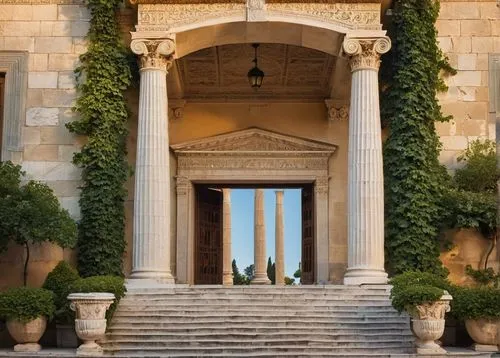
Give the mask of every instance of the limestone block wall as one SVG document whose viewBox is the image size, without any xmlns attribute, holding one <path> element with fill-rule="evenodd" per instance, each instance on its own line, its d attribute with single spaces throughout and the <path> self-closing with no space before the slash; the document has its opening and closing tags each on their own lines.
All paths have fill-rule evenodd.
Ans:
<svg viewBox="0 0 500 358">
<path fill-rule="evenodd" d="M 453 0 L 441 0 L 441 11 L 436 25 L 440 47 L 449 59 L 451 64 L 459 72 L 454 76 L 447 77 L 446 82 L 449 87 L 448 92 L 440 94 L 439 98 L 444 114 L 454 116 L 453 120 L 447 123 L 437 123 L 436 128 L 443 144 L 443 149 L 440 160 L 451 169 L 456 168 L 458 164 L 456 158 L 467 146 L 472 140 L 479 138 L 495 139 L 495 119 L 490 80 L 492 74 L 489 70 L 492 55 L 500 53 L 500 9 L 496 1 L 486 0 L 471 0 L 467 1 Z"/>
</svg>

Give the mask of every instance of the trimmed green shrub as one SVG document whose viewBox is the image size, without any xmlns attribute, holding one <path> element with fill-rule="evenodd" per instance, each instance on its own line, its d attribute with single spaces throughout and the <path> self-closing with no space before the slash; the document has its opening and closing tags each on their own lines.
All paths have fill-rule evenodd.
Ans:
<svg viewBox="0 0 500 358">
<path fill-rule="evenodd" d="M 402 274 L 398 275 L 391 279 L 389 283 L 393 286 L 390 297 L 393 307 L 400 312 L 404 310 L 410 310 L 413 306 L 438 300 L 450 286 L 449 282 L 441 276 L 425 272 L 413 271 L 409 271 Z"/>
<path fill-rule="evenodd" d="M 10 289 L 1 294 L 0 295 L 0 318 L 7 320 L 18 320 L 24 323 L 45 315 L 49 320 L 52 319 L 55 309 L 53 294 L 51 291 L 41 288 L 34 288 L 23 287 Z"/>
<path fill-rule="evenodd" d="M 70 309 L 67 297 L 70 292 L 72 284 L 80 278 L 77 271 L 64 261 L 60 261 L 56 267 L 48 274 L 42 287 L 53 292 L 54 294 L 54 301 L 56 309 L 55 318 L 58 323 L 64 324 L 73 322 L 74 318 L 74 312 Z"/>
<path fill-rule="evenodd" d="M 124 283 L 124 278 L 116 276 L 90 276 L 92 277 L 82 278 L 75 281 L 71 287 L 71 293 L 78 293 L 103 292 L 113 293 L 115 296 L 115 301 L 108 310 L 106 314 L 107 321 L 111 319 L 121 298 L 125 295 L 126 289 Z"/>
<path fill-rule="evenodd" d="M 456 317 L 463 320 L 468 319 L 493 318 L 500 318 L 500 289 L 492 287 L 476 287 L 474 288 L 453 286 L 450 291 L 453 297 L 451 304 L 452 309 L 451 314 Z"/>
<path fill-rule="evenodd" d="M 5 249 L 10 241 L 25 247 L 26 256 L 24 264 L 23 277 L 25 287 L 27 283 L 28 266 L 30 255 L 30 245 L 45 242 L 52 242 L 64 248 L 72 247 L 76 244 L 77 232 L 76 224 L 67 211 L 61 207 L 57 198 L 50 187 L 43 183 L 35 181 L 28 181 L 25 185 L 20 185 L 23 174 L 21 167 L 10 162 L 0 162 L 0 250 Z"/>
</svg>

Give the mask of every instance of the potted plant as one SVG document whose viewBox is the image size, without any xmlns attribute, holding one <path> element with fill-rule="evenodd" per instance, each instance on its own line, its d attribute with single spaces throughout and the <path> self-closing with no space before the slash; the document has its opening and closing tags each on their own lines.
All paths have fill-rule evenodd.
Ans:
<svg viewBox="0 0 500 358">
<path fill-rule="evenodd" d="M 34 352 L 38 351 L 42 348 L 38 343 L 46 328 L 47 320 L 51 319 L 54 313 L 55 309 L 52 292 L 41 288 L 32 288 L 22 287 L 10 289 L 0 295 L 0 317 L 6 320 L 9 333 L 18 344 L 14 346 L 14 351 L 25 352 Z"/>
<path fill-rule="evenodd" d="M 21 179 L 24 174 L 19 166 L 9 162 L 0 162 L 0 251 L 7 248 L 8 243 L 12 242 L 24 246 L 26 251 L 23 275 L 23 284 L 27 286 L 28 267 L 30 255 L 30 246 L 36 244 L 48 241 L 59 245 L 64 248 L 75 246 L 77 235 L 76 224 L 65 209 L 62 209 L 57 198 L 49 187 L 45 183 L 30 181 L 21 186 Z"/>
<path fill-rule="evenodd" d="M 452 307 L 454 316 L 465 321 L 465 325 L 468 333 L 475 342 L 474 349 L 480 351 L 497 352 L 499 343 L 498 330 L 500 326 L 500 289 L 496 287 L 481 286 L 477 287 L 457 287 L 452 288 L 454 300 Z"/>
<path fill-rule="evenodd" d="M 54 317 L 56 323 L 57 341 L 57 346 L 61 348 L 76 348 L 78 345 L 78 340 L 74 326 L 74 313 L 70 308 L 67 297 L 70 292 L 72 284 L 80 278 L 76 270 L 73 268 L 65 261 L 60 261 L 56 267 L 48 274 L 43 286 L 43 288 L 50 290 L 54 293 L 54 302 L 56 309 Z"/>
<path fill-rule="evenodd" d="M 78 337 L 85 342 L 77 348 L 78 355 L 95 355 L 101 353 L 102 349 L 96 341 L 102 338 L 106 332 L 107 323 L 111 318 L 115 310 L 120 299 L 125 295 L 125 289 L 123 277 L 107 276 L 93 276 L 75 281 L 71 288 L 71 294 L 67 297 L 71 301 L 70 308 L 76 312 L 75 327 Z"/>
<path fill-rule="evenodd" d="M 445 326 L 444 314 L 450 310 L 450 302 L 452 298 L 444 288 L 448 288 L 449 284 L 445 279 L 433 274 L 415 271 L 403 273 L 391 279 L 389 283 L 393 285 L 391 292 L 391 299 L 393 307 L 400 312 L 405 311 L 411 316 L 411 329 L 416 338 L 417 354 L 428 354 L 445 353 L 445 350 L 440 347 L 435 341 L 443 335 Z"/>
</svg>

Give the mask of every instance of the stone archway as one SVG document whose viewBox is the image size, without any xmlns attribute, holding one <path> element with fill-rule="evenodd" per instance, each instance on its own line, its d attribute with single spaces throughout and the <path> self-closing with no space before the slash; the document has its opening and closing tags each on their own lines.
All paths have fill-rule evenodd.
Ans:
<svg viewBox="0 0 500 358">
<path fill-rule="evenodd" d="M 256 128 L 252 128 L 230 133 L 174 145 L 171 147 L 178 159 L 176 183 L 177 203 L 177 282 L 193 284 L 194 280 L 194 183 L 269 184 L 313 183 L 314 187 L 316 222 L 316 243 L 315 247 L 316 267 L 316 282 L 328 282 L 328 246 L 328 226 L 328 160 L 337 147 L 332 144 L 280 134 Z"/>
<path fill-rule="evenodd" d="M 176 0 L 172 2 L 165 0 L 138 0 L 138 23 L 132 35 L 131 49 L 140 56 L 141 78 L 139 105 L 137 155 L 135 180 L 134 239 L 132 280 L 175 283 L 171 270 L 170 251 L 172 239 L 170 235 L 170 177 L 164 173 L 170 173 L 168 126 L 167 72 L 176 58 L 176 47 L 185 54 L 207 47 L 207 42 L 186 36 L 182 44 L 177 42 L 183 35 L 201 28 L 208 33 L 215 30 L 214 39 L 222 39 L 224 26 L 230 28 L 238 23 L 265 23 L 286 26 L 297 26 L 307 32 L 313 29 L 327 34 L 339 40 L 332 51 L 348 60 L 352 79 L 349 118 L 348 169 L 348 264 L 344 284 L 387 283 L 387 275 L 384 271 L 384 235 L 382 158 L 378 88 L 378 71 L 381 55 L 389 50 L 390 42 L 380 24 L 380 2 L 363 0 L 337 3 L 333 0 L 317 2 L 309 0 L 291 3 L 286 0 L 228 0 L 224 2 L 208 0 Z M 254 41 L 247 32 L 230 41 Z M 300 44 L 320 49 L 311 38 Z M 194 45 L 187 45 L 192 40 Z"/>
</svg>

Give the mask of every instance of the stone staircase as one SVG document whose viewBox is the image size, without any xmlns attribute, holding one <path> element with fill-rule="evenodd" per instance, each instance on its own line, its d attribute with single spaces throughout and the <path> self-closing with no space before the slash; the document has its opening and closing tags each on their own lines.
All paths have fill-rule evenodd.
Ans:
<svg viewBox="0 0 500 358">
<path fill-rule="evenodd" d="M 407 316 L 398 314 L 389 304 L 389 286 L 348 287 L 350 286 L 297 286 L 293 287 L 255 286 L 237 286 L 229 288 L 218 286 L 180 286 L 150 289 L 129 289 L 118 307 L 103 345 L 107 355 L 133 357 L 275 357 L 279 356 L 294 357 L 386 357 L 413 352 L 413 340 Z"/>
</svg>

